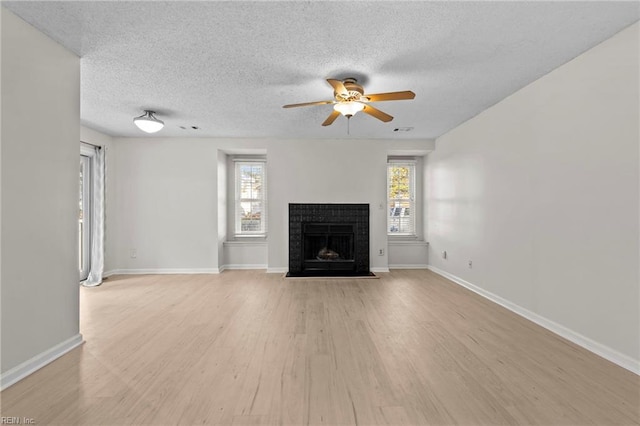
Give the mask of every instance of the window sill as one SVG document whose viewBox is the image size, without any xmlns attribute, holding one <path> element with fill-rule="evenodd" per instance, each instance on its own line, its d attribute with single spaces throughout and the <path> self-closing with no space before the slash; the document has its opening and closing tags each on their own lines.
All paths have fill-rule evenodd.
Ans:
<svg viewBox="0 0 640 426">
<path fill-rule="evenodd" d="M 398 236 L 389 236 L 388 241 L 388 245 L 407 246 L 405 245 L 418 246 L 427 246 L 430 244 L 423 240 L 418 240 L 416 236 L 408 236 L 404 237 Z"/>
<path fill-rule="evenodd" d="M 415 234 L 406 234 L 392 233 L 388 233 L 387 235 L 389 240 L 408 241 L 417 241 L 419 237 Z"/>
<path fill-rule="evenodd" d="M 237 237 L 236 235 L 236 239 L 224 241 L 222 246 L 245 246 L 249 245 L 258 246 L 267 245 L 266 236 L 258 237 L 253 236 L 249 237 L 250 236 Z"/>
</svg>

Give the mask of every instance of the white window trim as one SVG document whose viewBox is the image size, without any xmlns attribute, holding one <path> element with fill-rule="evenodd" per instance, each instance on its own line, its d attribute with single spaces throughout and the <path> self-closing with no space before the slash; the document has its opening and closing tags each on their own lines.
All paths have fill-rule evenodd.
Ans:
<svg viewBox="0 0 640 426">
<path fill-rule="evenodd" d="M 85 164 L 86 168 L 85 173 L 85 177 L 83 189 L 83 198 L 85 201 L 84 218 L 83 241 L 79 250 L 85 249 L 83 253 L 78 254 L 83 256 L 83 264 L 80 270 L 80 281 L 86 280 L 91 268 L 91 249 L 93 234 L 92 224 L 93 206 L 93 191 L 95 147 L 87 144 L 81 141 L 80 146 L 80 157 L 86 157 Z"/>
<path fill-rule="evenodd" d="M 387 195 L 387 210 L 391 200 L 389 197 L 389 165 L 407 165 L 412 167 L 410 179 L 411 195 L 409 200 L 411 214 L 410 216 L 412 232 L 403 233 L 393 232 L 389 232 L 390 222 L 390 218 L 388 210 L 386 214 L 386 224 L 388 237 L 392 239 L 403 240 L 418 240 L 417 229 L 417 215 L 421 213 L 417 208 L 417 180 L 416 182 L 417 165 L 418 161 L 414 158 L 388 158 L 387 163 L 387 171 L 386 188 L 385 188 Z"/>
<path fill-rule="evenodd" d="M 268 199 L 267 192 L 268 188 L 267 183 L 267 178 L 266 159 L 262 158 L 246 158 L 239 157 L 233 158 L 234 166 L 234 214 L 233 218 L 234 226 L 234 239 L 264 239 L 267 235 L 268 224 L 267 205 Z M 239 220 L 239 211 L 241 200 L 240 196 L 241 190 L 240 186 L 241 182 L 239 174 L 239 165 L 246 164 L 255 164 L 258 163 L 263 163 L 263 185 L 262 198 L 258 200 L 262 201 L 262 231 L 254 232 L 241 231 L 241 224 Z"/>
</svg>

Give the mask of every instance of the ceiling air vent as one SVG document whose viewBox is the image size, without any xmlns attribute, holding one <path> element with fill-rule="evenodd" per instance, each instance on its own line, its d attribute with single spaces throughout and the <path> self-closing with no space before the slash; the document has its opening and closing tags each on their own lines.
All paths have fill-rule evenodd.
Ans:
<svg viewBox="0 0 640 426">
<path fill-rule="evenodd" d="M 413 130 L 415 128 L 411 127 L 397 127 L 399 128 L 394 128 L 394 132 L 409 132 Z"/>
</svg>

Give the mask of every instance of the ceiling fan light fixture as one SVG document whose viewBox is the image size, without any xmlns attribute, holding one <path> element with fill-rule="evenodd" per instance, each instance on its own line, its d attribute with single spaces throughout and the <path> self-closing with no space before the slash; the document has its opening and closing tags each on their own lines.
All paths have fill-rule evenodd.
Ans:
<svg viewBox="0 0 640 426">
<path fill-rule="evenodd" d="M 345 102 L 339 102 L 334 105 L 334 110 L 339 112 L 346 117 L 350 117 L 354 115 L 358 112 L 363 110 L 365 106 L 363 103 L 355 101 L 347 101 Z"/>
<path fill-rule="evenodd" d="M 133 119 L 135 125 L 141 130 L 147 133 L 154 133 L 160 130 L 164 127 L 164 122 L 158 119 L 154 115 L 155 111 L 148 110 L 144 110 L 145 114 L 142 115 Z"/>
<path fill-rule="evenodd" d="M 304 107 L 308 106 L 333 104 L 333 110 L 321 126 L 329 126 L 341 115 L 349 119 L 359 111 L 371 116 L 385 123 L 394 120 L 392 116 L 370 105 L 371 102 L 387 101 L 408 100 L 415 98 L 415 94 L 411 91 L 406 91 L 390 92 L 364 95 L 364 89 L 352 78 L 347 78 L 342 81 L 334 79 L 326 79 L 333 89 L 333 100 L 326 100 L 284 105 L 283 108 Z"/>
</svg>

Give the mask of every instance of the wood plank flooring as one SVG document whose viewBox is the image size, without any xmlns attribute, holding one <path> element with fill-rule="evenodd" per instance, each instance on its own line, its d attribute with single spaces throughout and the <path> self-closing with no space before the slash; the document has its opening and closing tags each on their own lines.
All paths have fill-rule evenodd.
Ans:
<svg viewBox="0 0 640 426">
<path fill-rule="evenodd" d="M 376 280 L 340 279 L 290 280 L 260 271 L 227 271 L 219 275 L 114 276 L 97 288 L 81 288 L 81 329 L 87 343 L 1 393 L 2 415 L 32 418 L 39 424 L 116 425 L 204 424 L 243 425 L 615 425 L 639 424 L 640 378 L 427 270 L 399 271 L 383 274 Z"/>
</svg>

